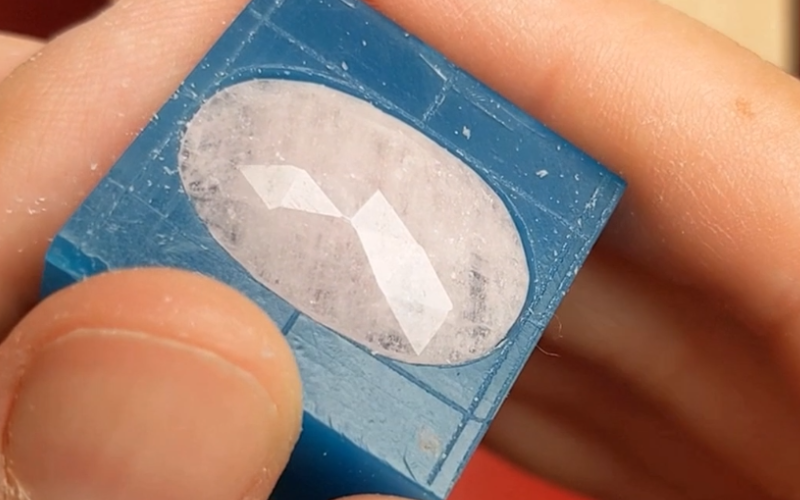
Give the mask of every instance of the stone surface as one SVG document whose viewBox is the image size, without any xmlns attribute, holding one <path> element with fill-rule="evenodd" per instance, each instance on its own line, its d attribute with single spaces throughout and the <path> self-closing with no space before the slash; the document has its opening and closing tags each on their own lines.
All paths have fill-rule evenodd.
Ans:
<svg viewBox="0 0 800 500">
<path fill-rule="evenodd" d="M 418 131 L 361 100 L 317 84 L 272 80 L 256 80 L 225 88 L 208 101 L 188 125 L 182 142 L 180 172 L 184 187 L 214 239 L 261 282 L 305 314 L 376 353 L 411 363 L 452 364 L 479 358 L 494 349 L 520 315 L 528 289 L 529 275 L 520 237 L 504 203 L 472 169 Z"/>
</svg>

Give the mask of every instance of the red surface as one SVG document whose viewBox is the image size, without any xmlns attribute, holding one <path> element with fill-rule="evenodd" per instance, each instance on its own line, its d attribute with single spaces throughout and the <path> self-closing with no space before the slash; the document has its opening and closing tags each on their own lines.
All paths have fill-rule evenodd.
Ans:
<svg viewBox="0 0 800 500">
<path fill-rule="evenodd" d="M 26 34 L 38 37 L 47 37 L 54 33 L 87 17 L 103 6 L 107 4 L 107 0 L 0 0 L 0 31 L 9 31 Z"/>
<path fill-rule="evenodd" d="M 482 446 L 471 461 L 449 500 L 588 500 L 582 497 L 567 493 L 522 471 Z M 40 37 L 47 37 L 88 16 L 107 3 L 105 0 L 0 0 L 0 31 L 8 31 Z"/>
<path fill-rule="evenodd" d="M 467 467 L 461 479 L 455 488 L 449 500 L 590 500 L 585 497 L 567 492 L 529 474 L 484 447 L 480 447 Z"/>
</svg>

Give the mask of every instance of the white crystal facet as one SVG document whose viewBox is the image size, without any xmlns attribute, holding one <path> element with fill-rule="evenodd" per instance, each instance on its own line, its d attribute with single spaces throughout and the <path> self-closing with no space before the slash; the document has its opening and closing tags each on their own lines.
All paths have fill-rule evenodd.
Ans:
<svg viewBox="0 0 800 500">
<path fill-rule="evenodd" d="M 289 165 L 249 165 L 241 168 L 242 173 L 253 188 L 269 209 L 284 208 L 297 210 L 315 214 L 337 217 L 343 216 L 332 202 L 306 171 L 297 167 Z"/>
<path fill-rule="evenodd" d="M 417 242 L 381 192 L 377 191 L 356 214 L 351 221 L 358 235 L 378 284 L 387 300 L 390 307 L 415 352 L 419 354 L 425 349 L 443 324 L 453 305 L 425 251 Z"/>
</svg>

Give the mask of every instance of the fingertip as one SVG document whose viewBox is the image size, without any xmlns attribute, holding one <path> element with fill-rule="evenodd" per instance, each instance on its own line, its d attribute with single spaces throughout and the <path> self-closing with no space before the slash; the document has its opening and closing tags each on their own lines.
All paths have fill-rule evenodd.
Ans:
<svg viewBox="0 0 800 500">
<path fill-rule="evenodd" d="M 18 66 L 33 55 L 43 47 L 43 42 L 29 37 L 19 35 L 0 32 L 0 81 L 7 76 Z"/>
<path fill-rule="evenodd" d="M 147 332 L 162 338 L 188 344 L 215 353 L 250 373 L 267 389 L 281 393 L 278 399 L 292 401 L 291 407 L 300 413 L 299 397 L 301 393 L 299 376 L 292 352 L 284 336 L 261 308 L 232 288 L 200 274 L 165 268 L 147 268 L 104 273 L 58 292 L 44 301 L 17 326 L 10 340 L 14 343 L 22 342 L 35 347 L 51 342 L 65 333 L 80 329 L 110 329 Z"/>
<path fill-rule="evenodd" d="M 277 328 L 258 307 L 232 289 L 201 276 L 180 271 L 153 269 L 108 273 L 59 292 L 32 311 L 0 349 L 0 414 L 9 415 L 0 454 L 6 458 L 12 481 L 33 498 L 152 498 L 236 498 L 249 495 L 266 496 L 286 463 L 299 433 L 301 412 L 300 381 L 290 348 Z"/>
</svg>

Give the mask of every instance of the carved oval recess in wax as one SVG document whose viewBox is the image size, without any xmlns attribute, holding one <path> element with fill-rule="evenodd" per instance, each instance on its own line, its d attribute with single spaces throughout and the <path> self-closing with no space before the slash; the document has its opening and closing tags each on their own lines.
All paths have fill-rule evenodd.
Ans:
<svg viewBox="0 0 800 500">
<path fill-rule="evenodd" d="M 505 336 L 523 309 L 529 285 L 528 267 L 519 234 L 502 200 L 472 169 L 417 130 L 364 101 L 319 84 L 279 80 L 253 80 L 228 87 L 209 99 L 187 125 L 180 152 L 180 172 L 186 192 L 217 242 L 259 281 L 307 316 L 379 354 L 410 363 L 441 365 L 466 362 L 488 354 Z"/>
</svg>

